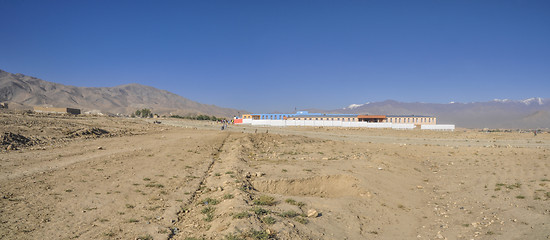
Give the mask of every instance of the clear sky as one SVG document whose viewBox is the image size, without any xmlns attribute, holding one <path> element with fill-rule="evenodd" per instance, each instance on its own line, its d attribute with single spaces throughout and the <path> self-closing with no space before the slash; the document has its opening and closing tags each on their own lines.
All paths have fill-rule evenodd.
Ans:
<svg viewBox="0 0 550 240">
<path fill-rule="evenodd" d="M 0 0 L 0 70 L 34 76 L 49 81 L 70 85 L 92 87 L 108 87 L 131 83 L 139 83 L 170 91 L 195 101 L 257 112 L 288 111 L 309 108 L 336 109 L 355 103 L 382 101 L 388 99 L 409 102 L 432 102 L 436 103 L 486 101 L 496 98 L 521 99 L 533 97 L 550 97 L 550 1 L 481 1 L 477 0 L 443 1 L 237 1 L 58 1 Z"/>
</svg>

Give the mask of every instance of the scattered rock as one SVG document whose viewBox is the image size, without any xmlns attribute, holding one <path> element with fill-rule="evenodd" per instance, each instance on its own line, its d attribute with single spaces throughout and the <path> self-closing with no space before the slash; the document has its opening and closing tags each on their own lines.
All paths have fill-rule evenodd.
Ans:
<svg viewBox="0 0 550 240">
<path fill-rule="evenodd" d="M 319 216 L 319 213 L 314 209 L 310 209 L 307 214 L 308 218 L 315 218 Z"/>
<path fill-rule="evenodd" d="M 103 129 L 97 128 L 89 128 L 87 129 L 81 129 L 71 132 L 70 131 L 67 135 L 70 137 L 88 137 L 86 136 L 94 137 L 98 137 L 104 135 L 109 134 L 109 131 Z"/>
<path fill-rule="evenodd" d="M 265 173 L 261 172 L 256 172 L 256 176 L 259 177 L 261 177 L 265 175 Z"/>
<path fill-rule="evenodd" d="M 6 150 L 17 150 L 18 147 L 29 146 L 33 145 L 39 142 L 37 141 L 39 140 L 34 140 L 32 139 L 19 134 L 16 134 L 11 132 L 7 132 L 0 136 L 0 146 L 6 146 Z"/>
</svg>

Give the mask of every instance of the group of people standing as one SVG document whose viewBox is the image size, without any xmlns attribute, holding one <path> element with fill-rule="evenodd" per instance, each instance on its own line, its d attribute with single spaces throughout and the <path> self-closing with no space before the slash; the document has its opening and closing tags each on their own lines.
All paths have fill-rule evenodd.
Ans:
<svg viewBox="0 0 550 240">
<path fill-rule="evenodd" d="M 221 129 L 222 130 L 228 129 L 227 128 L 229 124 L 233 124 L 235 122 L 232 120 L 228 120 L 225 119 L 218 121 L 222 124 Z"/>
</svg>

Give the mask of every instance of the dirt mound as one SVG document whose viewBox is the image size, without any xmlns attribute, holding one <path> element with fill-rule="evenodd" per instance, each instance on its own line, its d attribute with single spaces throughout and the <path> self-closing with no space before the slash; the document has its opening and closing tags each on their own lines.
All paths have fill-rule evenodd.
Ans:
<svg viewBox="0 0 550 240">
<path fill-rule="evenodd" d="M 296 196 L 334 197 L 355 196 L 369 196 L 370 194 L 365 190 L 357 186 L 358 180 L 353 177 L 345 175 L 333 175 L 331 176 L 320 176 L 308 178 L 292 179 L 285 179 L 261 181 L 255 181 L 253 184 L 255 189 L 262 192 L 285 195 Z"/>
<path fill-rule="evenodd" d="M 99 128 L 87 128 L 85 129 L 81 129 L 71 132 L 67 134 L 70 137 L 98 137 L 100 136 L 109 134 L 110 132 L 106 130 Z"/>
<path fill-rule="evenodd" d="M 5 132 L 0 138 L 0 146 L 3 148 L 7 150 L 14 150 L 20 147 L 32 145 L 36 143 L 37 142 L 32 139 L 28 138 L 22 135 L 13 133 L 11 132 Z"/>
</svg>

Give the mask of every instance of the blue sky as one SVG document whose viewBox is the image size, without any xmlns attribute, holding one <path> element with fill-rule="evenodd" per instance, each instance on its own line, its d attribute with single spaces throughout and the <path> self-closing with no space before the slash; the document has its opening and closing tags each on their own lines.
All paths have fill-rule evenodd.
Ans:
<svg viewBox="0 0 550 240">
<path fill-rule="evenodd" d="M 550 97 L 550 1 L 212 1 L 0 1 L 0 70 L 34 76 L 49 81 L 70 85 L 92 87 L 107 87 L 131 83 L 139 83 L 170 91 L 195 101 L 257 112 L 290 111 L 308 108 L 335 109 L 354 103 L 381 101 L 388 99 L 409 102 L 431 102 L 435 103 L 485 101 L 496 98 L 523 99 L 533 97 Z"/>
</svg>

